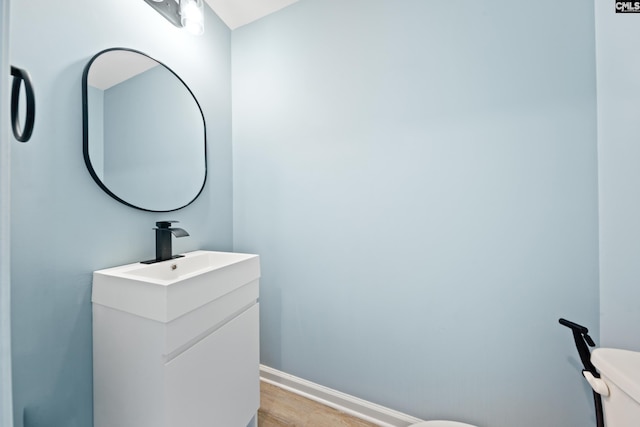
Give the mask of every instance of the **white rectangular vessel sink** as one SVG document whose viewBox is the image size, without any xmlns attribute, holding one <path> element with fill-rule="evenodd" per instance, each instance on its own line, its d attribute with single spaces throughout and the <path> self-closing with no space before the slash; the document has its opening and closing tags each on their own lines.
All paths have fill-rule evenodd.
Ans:
<svg viewBox="0 0 640 427">
<path fill-rule="evenodd" d="M 207 251 L 187 252 L 183 257 L 148 265 L 137 263 L 95 271 L 93 275 L 93 285 L 92 302 L 160 322 L 167 323 L 194 310 L 226 295 L 260 278 L 259 255 L 249 254 Z"/>
</svg>

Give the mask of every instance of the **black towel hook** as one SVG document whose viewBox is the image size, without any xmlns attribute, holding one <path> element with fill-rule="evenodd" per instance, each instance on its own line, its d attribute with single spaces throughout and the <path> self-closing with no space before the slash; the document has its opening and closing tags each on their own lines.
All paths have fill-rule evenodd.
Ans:
<svg viewBox="0 0 640 427">
<path fill-rule="evenodd" d="M 11 66 L 11 74 L 13 78 L 11 102 L 11 119 L 13 132 L 16 139 L 21 142 L 27 142 L 30 138 L 33 131 L 35 119 L 35 97 L 33 87 L 29 73 L 25 70 Z M 24 81 L 25 92 L 26 96 L 26 117 L 24 129 L 20 130 L 20 122 L 18 113 L 20 96 L 21 81 Z"/>
</svg>

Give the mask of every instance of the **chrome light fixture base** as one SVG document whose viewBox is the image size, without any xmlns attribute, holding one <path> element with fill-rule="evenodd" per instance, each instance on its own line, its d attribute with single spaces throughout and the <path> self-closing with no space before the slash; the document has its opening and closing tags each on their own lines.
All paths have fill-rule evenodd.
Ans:
<svg viewBox="0 0 640 427">
<path fill-rule="evenodd" d="M 152 7 L 169 21 L 176 26 L 182 28 L 183 26 L 181 20 L 179 3 L 175 0 L 146 0 L 144 1 Z"/>
<path fill-rule="evenodd" d="M 152 7 L 169 21 L 177 27 L 184 28 L 189 32 L 195 35 L 203 34 L 204 30 L 204 5 L 203 0 L 146 0 L 144 1 Z"/>
</svg>

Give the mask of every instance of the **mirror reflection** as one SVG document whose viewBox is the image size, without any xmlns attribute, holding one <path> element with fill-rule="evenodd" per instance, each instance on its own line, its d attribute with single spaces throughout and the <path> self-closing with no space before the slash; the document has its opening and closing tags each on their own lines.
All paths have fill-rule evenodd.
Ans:
<svg viewBox="0 0 640 427">
<path fill-rule="evenodd" d="M 112 197 L 132 207 L 149 211 L 165 212 L 179 209 L 191 203 L 202 191 L 206 178 L 206 136 L 204 119 L 200 106 L 190 90 L 174 72 L 159 62 L 142 53 L 126 49 L 109 49 L 94 56 L 85 69 L 83 81 L 84 141 L 84 158 L 90 173 L 98 185 Z"/>
</svg>

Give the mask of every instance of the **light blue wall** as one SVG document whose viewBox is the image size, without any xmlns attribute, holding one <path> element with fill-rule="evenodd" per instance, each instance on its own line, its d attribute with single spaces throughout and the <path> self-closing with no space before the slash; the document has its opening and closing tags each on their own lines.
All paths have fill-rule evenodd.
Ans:
<svg viewBox="0 0 640 427">
<path fill-rule="evenodd" d="M 580 374 L 581 368 L 569 331 L 557 325 L 559 316 L 590 326 L 598 339 L 598 267 L 595 61 L 593 4 L 582 0 L 541 1 L 469 0 L 454 3 L 446 0 L 304 0 L 262 20 L 236 30 L 232 35 L 234 200 L 234 250 L 261 254 L 261 357 L 264 364 L 341 391 L 427 419 L 456 419 L 487 427 L 595 426 L 590 392 Z"/>
<path fill-rule="evenodd" d="M 230 30 L 206 7 L 206 33 L 198 38 L 174 27 L 142 1 L 118 0 L 104 2 L 69 0 L 61 3 L 44 0 L 11 2 L 11 63 L 30 70 L 35 89 L 37 113 L 33 136 L 29 144 L 12 144 L 12 278 L 14 403 L 16 427 L 86 427 L 92 425 L 91 319 L 91 272 L 97 269 L 152 258 L 154 254 L 154 222 L 163 219 L 178 219 L 191 236 L 174 241 L 175 252 L 201 249 L 232 250 L 231 161 Z M 84 66 L 92 56 L 103 49 L 116 46 L 127 47 L 145 52 L 171 67 L 189 85 L 200 102 L 208 125 L 209 145 L 209 180 L 202 196 L 187 208 L 168 214 L 155 214 L 132 209 L 114 201 L 94 183 L 84 165 L 82 151 L 81 79 Z"/>
<path fill-rule="evenodd" d="M 638 189 L 640 185 L 640 156 L 638 108 L 640 101 L 640 52 L 630 46 L 640 35 L 640 14 L 616 14 L 610 1 L 596 0 L 598 124 L 599 180 L 600 214 L 600 318 L 602 345 L 640 351 L 640 264 L 637 257 L 640 252 L 640 199 Z"/>
</svg>

